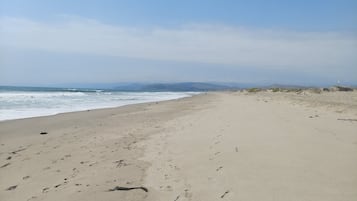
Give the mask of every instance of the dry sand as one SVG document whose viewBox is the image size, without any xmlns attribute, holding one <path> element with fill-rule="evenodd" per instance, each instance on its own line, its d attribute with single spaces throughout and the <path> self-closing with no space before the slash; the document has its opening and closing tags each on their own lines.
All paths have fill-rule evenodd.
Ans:
<svg viewBox="0 0 357 201">
<path fill-rule="evenodd" d="M 62 114 L 53 116 L 0 122 L 0 200 L 113 200 L 184 201 L 237 200 L 326 201 L 331 200 L 348 201 L 357 200 L 357 92 L 331 92 L 320 94 L 305 92 L 298 94 L 293 93 L 269 92 L 250 93 L 240 92 L 219 92 L 199 95 L 191 98 L 155 103 L 141 104 L 117 108 Z M 146 187 L 141 189 L 108 191 L 116 187 Z M 48 132 L 44 136 L 40 132 Z"/>
</svg>

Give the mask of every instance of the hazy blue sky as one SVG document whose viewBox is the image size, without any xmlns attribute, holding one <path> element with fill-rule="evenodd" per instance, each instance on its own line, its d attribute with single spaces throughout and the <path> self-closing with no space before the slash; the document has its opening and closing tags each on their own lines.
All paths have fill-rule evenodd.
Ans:
<svg viewBox="0 0 357 201">
<path fill-rule="evenodd" d="M 336 84 L 337 82 L 357 84 L 357 0 L 302 0 L 298 1 L 278 0 L 251 0 L 247 1 L 233 0 L 154 0 L 100 1 L 84 0 L 40 1 L 0 0 L 0 85 L 57 85 L 69 83 L 161 82 L 206 81 L 255 83 L 308 84 Z"/>
</svg>

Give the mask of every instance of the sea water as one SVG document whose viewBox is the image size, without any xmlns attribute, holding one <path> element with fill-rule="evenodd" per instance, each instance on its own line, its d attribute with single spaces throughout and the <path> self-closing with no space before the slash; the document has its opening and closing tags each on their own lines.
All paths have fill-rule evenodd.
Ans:
<svg viewBox="0 0 357 201">
<path fill-rule="evenodd" d="M 52 115 L 60 113 L 79 111 L 83 111 L 91 109 L 108 108 L 140 103 L 169 100 L 188 97 L 198 93 L 196 92 L 124 92 L 108 90 L 86 89 L 51 88 L 16 87 L 0 87 L 0 121 L 5 120 Z"/>
</svg>

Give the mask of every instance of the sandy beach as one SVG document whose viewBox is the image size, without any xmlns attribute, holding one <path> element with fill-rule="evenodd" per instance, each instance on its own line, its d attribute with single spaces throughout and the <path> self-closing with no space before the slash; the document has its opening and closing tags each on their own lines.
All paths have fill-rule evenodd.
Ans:
<svg viewBox="0 0 357 201">
<path fill-rule="evenodd" d="M 337 201 L 348 201 L 357 200 L 357 92 L 324 92 L 320 94 L 305 91 L 301 93 L 289 92 L 260 92 L 256 93 L 240 92 L 226 92 L 206 93 L 192 97 L 169 101 L 140 104 L 115 108 L 61 114 L 52 116 L 0 122 L 0 200 L 8 201 L 67 200 L 86 200 L 175 201 L 248 200 L 281 201 Z"/>
</svg>

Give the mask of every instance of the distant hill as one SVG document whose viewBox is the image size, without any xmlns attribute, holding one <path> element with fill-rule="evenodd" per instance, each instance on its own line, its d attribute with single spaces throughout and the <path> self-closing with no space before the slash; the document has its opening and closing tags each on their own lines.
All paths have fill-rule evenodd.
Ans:
<svg viewBox="0 0 357 201">
<path fill-rule="evenodd" d="M 184 83 L 166 83 L 144 84 L 130 84 L 118 86 L 113 88 L 113 90 L 122 91 L 148 91 L 152 92 L 171 91 L 211 91 L 226 90 L 237 89 L 237 87 L 235 87 L 224 85 L 208 83 L 190 82 L 186 82 Z"/>
<path fill-rule="evenodd" d="M 191 82 L 169 83 L 137 83 L 103 83 L 81 84 L 71 84 L 56 86 L 49 87 L 9 86 L 0 86 L 0 91 L 18 90 L 23 91 L 60 91 L 83 92 L 111 91 L 136 92 L 166 92 L 170 91 L 177 92 L 186 92 L 190 91 L 194 92 L 211 91 L 237 90 L 254 88 L 267 89 L 277 88 L 286 89 L 300 89 L 317 88 L 321 88 L 321 86 L 307 86 L 276 84 L 269 85 L 269 84 L 263 85 L 265 84 L 240 83 L 218 82 Z M 357 86 L 350 86 L 347 87 L 355 88 L 356 90 Z"/>
</svg>

